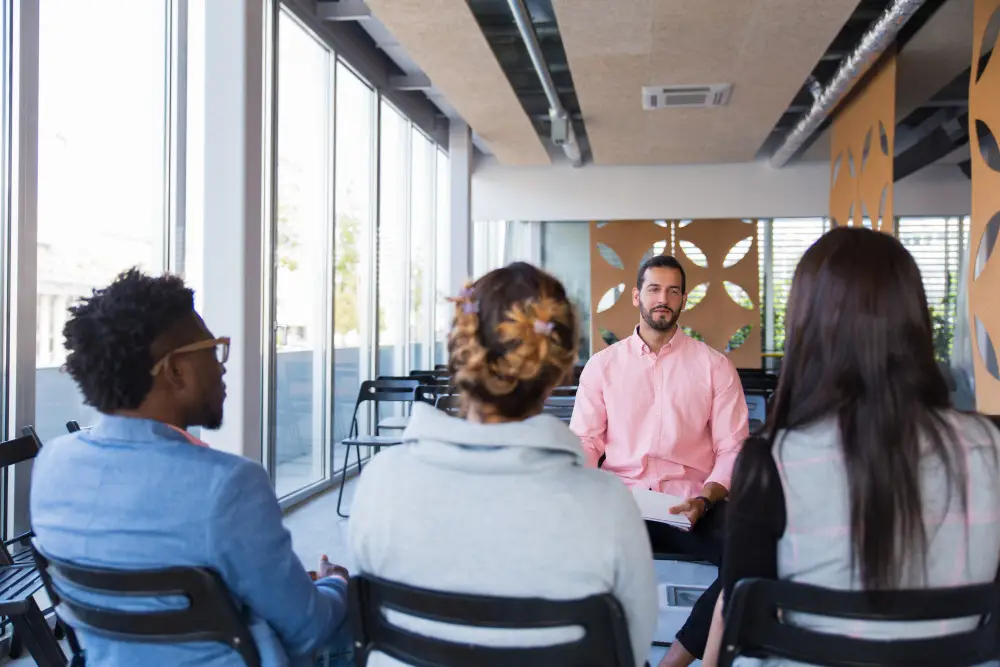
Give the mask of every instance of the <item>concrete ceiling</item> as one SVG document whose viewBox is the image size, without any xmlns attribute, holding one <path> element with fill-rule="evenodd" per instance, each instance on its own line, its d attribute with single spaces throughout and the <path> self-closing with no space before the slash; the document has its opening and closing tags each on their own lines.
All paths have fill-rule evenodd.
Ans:
<svg viewBox="0 0 1000 667">
<path fill-rule="evenodd" d="M 502 163 L 510 165 L 538 165 L 551 163 L 551 158 L 523 108 L 465 0 L 367 0 L 371 10 L 447 100 Z"/>
<path fill-rule="evenodd" d="M 897 73 L 896 120 L 900 122 L 971 66 L 974 0 L 950 0 L 943 4 L 919 31 L 907 43 L 898 56 Z M 802 155 L 802 161 L 820 161 L 829 160 L 830 150 L 830 132 L 829 127 L 818 136 L 814 142 Z"/>
<path fill-rule="evenodd" d="M 815 65 L 858 4 L 858 0 L 741 0 L 737 2 L 714 2 L 702 0 L 552 0 L 589 137 L 595 164 L 677 164 L 751 161 Z M 641 103 L 642 86 L 733 83 L 733 91 L 728 105 L 722 108 L 643 110 Z"/>
</svg>

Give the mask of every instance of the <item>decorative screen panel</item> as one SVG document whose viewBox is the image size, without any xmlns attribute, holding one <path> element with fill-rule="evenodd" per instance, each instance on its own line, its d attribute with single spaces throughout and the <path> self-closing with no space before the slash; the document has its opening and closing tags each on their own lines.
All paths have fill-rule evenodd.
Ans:
<svg viewBox="0 0 1000 667">
<path fill-rule="evenodd" d="M 968 291 L 975 374 L 977 410 L 991 414 L 1000 414 L 1000 374 L 997 367 L 997 359 L 1000 355 L 1000 253 L 996 252 L 1000 233 L 1000 106 L 1000 52 L 995 48 L 1000 30 L 1000 0 L 975 0 L 974 41 L 969 106 L 972 171 L 972 218 L 970 227 Z M 983 55 L 992 50 L 992 55 L 984 62 L 980 62 Z"/>
<path fill-rule="evenodd" d="M 833 120 L 831 136 L 831 187 L 830 214 L 832 226 L 866 226 L 889 233 L 893 233 L 893 169 L 896 81 L 896 58 L 891 56 L 883 60 L 869 82 Z"/>
</svg>

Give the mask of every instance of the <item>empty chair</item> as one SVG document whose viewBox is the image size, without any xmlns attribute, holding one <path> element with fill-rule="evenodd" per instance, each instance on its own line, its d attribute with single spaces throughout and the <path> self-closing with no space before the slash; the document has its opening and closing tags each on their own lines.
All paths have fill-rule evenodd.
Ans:
<svg viewBox="0 0 1000 667">
<path fill-rule="evenodd" d="M 372 402 L 376 405 L 375 413 L 378 414 L 378 405 L 382 403 L 412 403 L 415 399 L 418 387 L 421 386 L 421 378 L 382 378 L 372 381 L 366 381 L 362 383 L 353 413 L 350 435 L 341 442 L 345 449 L 344 463 L 342 470 L 342 478 L 338 494 L 337 514 L 345 519 L 349 516 L 341 511 L 348 464 L 351 447 L 355 448 L 359 473 L 362 467 L 360 447 L 373 448 L 376 453 L 383 447 L 399 445 L 402 441 L 399 435 L 383 436 L 375 434 L 359 434 L 358 411 L 364 403 Z M 388 427 L 397 430 L 405 428 L 405 422 L 401 425 Z"/>
<path fill-rule="evenodd" d="M 205 568 L 185 567 L 146 571 L 140 570 L 120 571 L 85 567 L 47 557 L 36 547 L 34 556 L 49 596 L 58 607 L 60 616 L 71 626 L 84 625 L 92 632 L 120 641 L 158 643 L 217 642 L 228 645 L 239 654 L 247 667 L 260 667 L 261 661 L 256 645 L 226 586 L 216 573 Z M 59 585 L 67 582 L 93 593 L 131 598 L 164 596 L 183 596 L 189 605 L 181 610 L 127 611 L 108 609 L 81 602 L 59 592 Z M 76 662 L 82 666 L 84 656 L 71 633 Z"/>
<path fill-rule="evenodd" d="M 740 656 L 784 658 L 808 664 L 832 667 L 971 667 L 1000 658 L 1000 590 L 996 582 L 955 588 L 876 592 L 838 591 L 793 582 L 745 578 L 736 584 L 728 608 L 719 666 L 728 667 Z M 835 635 L 798 626 L 790 620 L 797 612 L 860 621 L 924 622 L 979 617 L 983 619 L 979 626 L 963 632 L 940 636 L 919 636 L 902 639 L 872 639 Z"/>
<path fill-rule="evenodd" d="M 425 590 L 362 575 L 352 577 L 349 588 L 350 616 L 354 630 L 357 664 L 364 665 L 370 653 L 377 651 L 408 664 L 436 667 L 630 667 L 634 664 L 625 616 L 620 603 L 610 594 L 594 595 L 579 600 L 559 601 L 537 598 L 511 598 L 471 595 Z M 513 630 L 533 630 L 561 627 L 581 627 L 584 634 L 577 639 L 548 645 L 529 647 L 493 646 L 458 640 L 454 641 L 422 635 L 394 624 L 388 610 L 413 618 L 468 627 Z"/>
</svg>

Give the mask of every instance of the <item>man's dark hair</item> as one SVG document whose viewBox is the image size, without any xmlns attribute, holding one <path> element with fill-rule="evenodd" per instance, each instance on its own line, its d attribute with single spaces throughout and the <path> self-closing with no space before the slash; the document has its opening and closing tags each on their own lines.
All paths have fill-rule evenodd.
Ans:
<svg viewBox="0 0 1000 667">
<path fill-rule="evenodd" d="M 682 292 L 686 294 L 686 274 L 682 266 L 674 256 L 668 255 L 654 255 L 643 262 L 639 268 L 636 283 L 637 289 L 641 290 L 645 280 L 645 275 L 648 269 L 653 268 L 667 268 L 679 270 L 681 277 L 681 284 Z"/>
<path fill-rule="evenodd" d="M 155 361 L 151 349 L 155 340 L 184 318 L 194 314 L 193 291 L 177 276 L 150 277 L 133 268 L 119 275 L 110 286 L 97 290 L 70 309 L 71 316 L 63 330 L 68 355 L 64 367 L 80 387 L 85 403 L 104 413 L 139 407 L 152 388 L 153 380 L 151 373 Z"/>
</svg>

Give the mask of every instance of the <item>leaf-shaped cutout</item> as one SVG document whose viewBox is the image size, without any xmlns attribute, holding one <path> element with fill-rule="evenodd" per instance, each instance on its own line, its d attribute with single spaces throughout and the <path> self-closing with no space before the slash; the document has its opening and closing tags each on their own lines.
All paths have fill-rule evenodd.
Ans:
<svg viewBox="0 0 1000 667">
<path fill-rule="evenodd" d="M 883 122 L 879 119 L 880 147 L 882 152 L 885 157 L 889 157 L 889 139 L 887 131 L 885 126 Z"/>
<path fill-rule="evenodd" d="M 665 253 L 667 246 L 666 240 L 661 240 L 654 243 L 652 247 L 643 254 L 640 264 L 650 258 L 657 255 L 662 255 Z"/>
<path fill-rule="evenodd" d="M 663 227 L 667 227 L 668 225 L 667 221 L 665 220 L 655 220 L 654 223 L 658 226 Z"/>
<path fill-rule="evenodd" d="M 854 157 L 852 152 L 849 148 L 847 151 L 847 162 L 848 160 L 849 173 L 852 179 L 856 178 L 856 173 L 855 168 Z"/>
<path fill-rule="evenodd" d="M 619 337 L 609 330 L 605 328 L 599 328 L 599 333 L 602 339 L 607 346 L 613 345 L 619 341 Z"/>
<path fill-rule="evenodd" d="M 607 245 L 601 242 L 597 242 L 597 247 L 600 255 L 608 264 L 617 269 L 624 269 L 623 263 L 620 257 L 614 249 Z"/>
<path fill-rule="evenodd" d="M 701 333 L 687 326 L 682 326 L 681 328 L 684 333 L 691 338 L 699 341 L 704 342 L 704 338 Z"/>
<path fill-rule="evenodd" d="M 976 126 L 980 153 L 983 159 L 992 170 L 1000 172 L 1000 147 L 998 147 L 997 138 L 990 127 L 985 122 L 980 119 L 976 119 Z"/>
<path fill-rule="evenodd" d="M 602 228 L 606 226 L 610 222 L 606 221 L 599 221 L 595 224 L 597 228 Z"/>
<path fill-rule="evenodd" d="M 696 286 L 688 292 L 685 310 L 691 310 L 701 302 L 707 294 L 709 283 L 703 283 Z"/>
<path fill-rule="evenodd" d="M 830 229 L 835 228 L 840 226 L 840 224 L 837 219 L 836 217 L 831 216 L 828 220 L 828 224 Z"/>
<path fill-rule="evenodd" d="M 849 208 L 848 215 L 847 226 L 854 226 L 854 209 L 855 205 L 853 201 Z"/>
<path fill-rule="evenodd" d="M 835 185 L 837 181 L 842 163 L 843 157 L 843 153 L 839 153 L 836 157 L 833 166 L 831 180 L 831 188 Z"/>
<path fill-rule="evenodd" d="M 724 286 L 729 297 L 740 306 L 749 310 L 753 310 L 755 306 L 747 291 L 738 284 L 727 281 L 723 281 Z"/>
<path fill-rule="evenodd" d="M 735 265 L 745 257 L 752 248 L 753 240 L 753 236 L 749 236 L 737 242 L 728 252 L 723 262 L 723 268 L 729 268 Z"/>
<path fill-rule="evenodd" d="M 988 262 L 992 256 L 1000 233 L 1000 212 L 997 212 L 987 224 L 979 241 L 976 251 L 974 269 L 974 280 L 978 280 L 980 276 L 985 269 Z"/>
<path fill-rule="evenodd" d="M 980 49 L 976 77 L 976 83 L 980 80 L 985 72 L 998 45 L 998 37 L 1000 37 L 1000 6 L 993 13 L 988 21 L 984 31 Z"/>
<path fill-rule="evenodd" d="M 861 172 L 864 172 L 871 150 L 872 136 L 872 128 L 869 128 L 865 136 L 862 153 L 861 166 Z"/>
<path fill-rule="evenodd" d="M 747 340 L 752 330 L 752 325 L 749 324 L 744 326 L 732 335 L 726 346 L 726 353 L 729 353 L 741 347 Z"/>
<path fill-rule="evenodd" d="M 679 227 L 685 227 L 693 222 L 693 220 L 687 219 L 688 220 L 683 220 L 679 221 L 678 226 Z"/>
<path fill-rule="evenodd" d="M 998 370 L 998 356 L 1000 356 L 1000 352 L 994 344 L 988 332 L 977 315 L 975 318 L 976 330 L 976 338 L 980 343 L 979 348 L 982 361 L 987 370 L 996 380 L 1000 380 L 1000 370 Z"/>
<path fill-rule="evenodd" d="M 620 283 L 620 284 L 607 290 L 602 296 L 597 307 L 597 312 L 600 313 L 607 311 L 615 305 L 625 291 L 625 283 Z"/>
<path fill-rule="evenodd" d="M 878 217 L 881 225 L 881 221 L 885 216 L 889 185 L 885 185 L 882 190 L 880 198 L 878 213 Z"/>
<path fill-rule="evenodd" d="M 707 257 L 701 249 L 692 242 L 685 240 L 681 240 L 679 243 L 681 249 L 688 259 L 697 266 L 704 268 L 708 268 L 708 262 Z"/>
<path fill-rule="evenodd" d="M 872 220 L 868 213 L 864 200 L 861 203 L 861 226 L 869 229 L 873 228 Z"/>
</svg>

